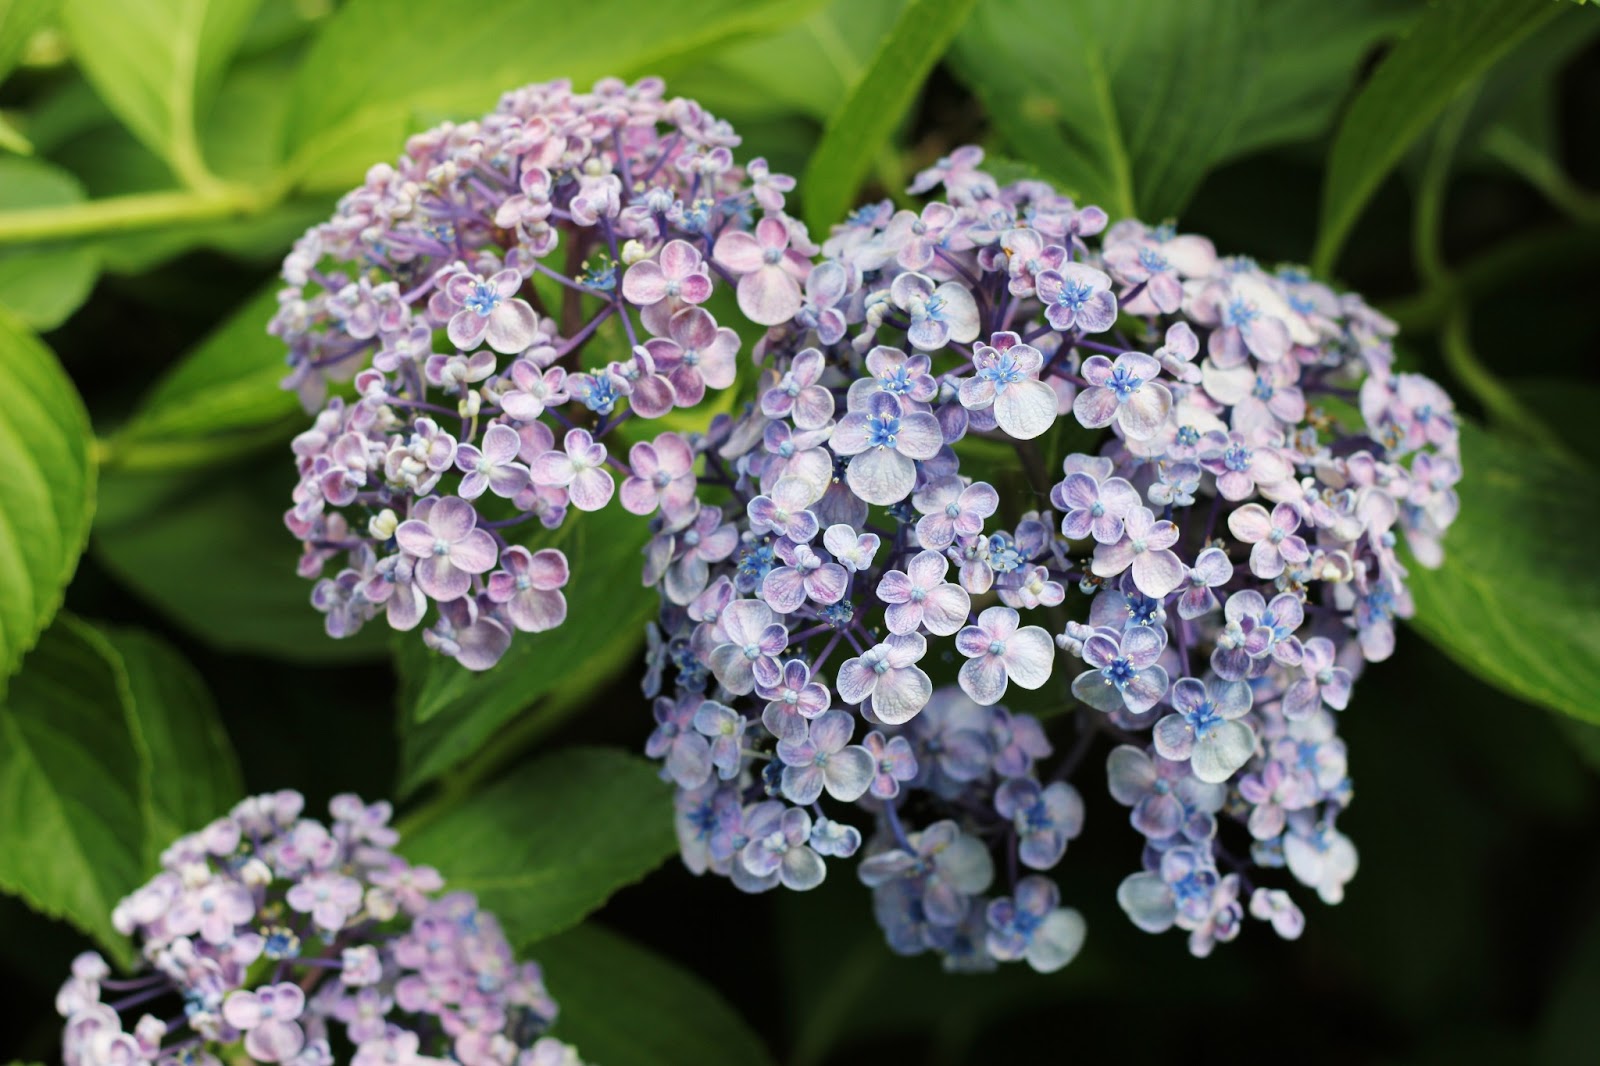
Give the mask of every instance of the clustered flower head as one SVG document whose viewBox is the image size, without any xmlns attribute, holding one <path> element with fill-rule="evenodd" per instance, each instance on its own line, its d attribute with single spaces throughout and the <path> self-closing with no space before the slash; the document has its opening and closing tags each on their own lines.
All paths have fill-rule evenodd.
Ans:
<svg viewBox="0 0 1600 1066">
<path fill-rule="evenodd" d="M 443 879 L 433 868 L 411 865 L 392 851 L 398 839 L 387 802 L 368 805 L 349 793 L 333 798 L 329 824 L 302 816 L 302 796 L 284 790 L 247 799 L 200 831 L 177 839 L 161 856 L 162 872 L 118 904 L 112 915 L 115 928 L 138 941 L 144 963 L 133 977 L 116 977 L 104 958 L 92 952 L 79 955 L 57 997 L 67 1066 L 210 1066 L 246 1062 L 325 1066 L 341 1061 L 356 1066 L 581 1066 L 573 1048 L 543 1033 L 558 1013 L 535 963 L 517 963 L 498 922 L 466 892 L 441 893 Z"/>
<path fill-rule="evenodd" d="M 563 623 L 568 563 L 560 551 L 523 547 L 532 520 L 552 530 L 577 511 L 596 511 L 612 501 L 680 531 L 695 519 L 692 453 L 681 436 L 638 434 L 627 452 L 608 436 L 629 419 L 656 420 L 733 384 L 740 338 L 706 308 L 719 282 L 733 288 L 741 313 L 762 326 L 786 321 L 800 311 L 814 244 L 782 207 L 794 180 L 768 171 L 763 159 L 736 165 L 734 131 L 688 99 L 666 99 L 662 82 L 607 79 L 584 94 L 559 81 L 515 90 L 481 121 L 441 126 L 411 138 L 397 164 L 375 166 L 330 219 L 306 232 L 284 263 L 280 308 L 269 329 L 289 347 L 289 387 L 320 414 L 293 443 L 300 477 L 285 521 L 304 548 L 299 571 L 316 582 L 311 598 L 332 637 L 348 637 L 381 612 L 396 630 L 413 630 L 437 606 L 423 639 L 470 669 L 485 669 L 501 658 L 516 631 L 541 632 Z M 353 382 L 329 398 L 329 382 Z"/>
<path fill-rule="evenodd" d="M 1144 843 L 1117 898 L 1140 929 L 1182 929 L 1197 956 L 1236 936 L 1246 913 L 1295 938 L 1304 920 L 1287 887 L 1297 883 L 1336 903 L 1356 869 L 1356 850 L 1336 825 L 1352 794 L 1337 722 L 1363 664 L 1392 654 L 1395 618 L 1411 612 L 1397 538 L 1429 566 L 1457 509 L 1458 443 L 1450 399 L 1428 379 L 1395 369 L 1389 320 L 1295 270 L 1218 256 L 1209 240 L 1083 208 L 1038 181 L 999 185 L 966 147 L 917 177 L 912 193 L 945 192 L 919 212 L 872 204 L 832 230 L 792 318 L 769 329 L 755 353 L 764 367 L 753 406 L 694 442 L 702 499 L 693 522 L 660 522 L 644 571 L 662 598 L 645 684 L 658 724 L 645 749 L 677 787 L 677 823 L 684 863 L 752 892 L 816 887 L 833 861 L 864 853 L 857 870 L 895 952 L 938 952 L 952 969 L 982 969 L 1019 959 L 1044 972 L 1067 964 L 1083 942 L 1084 922 L 1049 876 L 1084 825 L 1083 761 L 1098 741 L 1110 747 L 1106 783 Z M 1038 717 L 1006 709 L 1006 700 L 1061 714 L 1072 744 L 1060 758 Z M 1099 441 L 1065 457 L 1044 452 L 1053 440 Z M 1031 472 L 1031 492 L 999 491 Z"/>
</svg>

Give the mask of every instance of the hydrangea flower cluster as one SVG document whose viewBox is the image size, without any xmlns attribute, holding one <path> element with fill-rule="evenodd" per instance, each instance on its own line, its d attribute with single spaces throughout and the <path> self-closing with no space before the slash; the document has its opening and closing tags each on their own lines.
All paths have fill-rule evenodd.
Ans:
<svg viewBox="0 0 1600 1066">
<path fill-rule="evenodd" d="M 117 930 L 139 941 L 145 966 L 131 978 L 114 977 L 108 963 L 93 951 L 79 956 L 58 995 L 66 1066 L 218 1066 L 225 1061 L 330 1066 L 337 1061 L 359 1066 L 582 1066 L 573 1048 L 543 1033 L 558 1013 L 535 963 L 517 963 L 497 920 L 465 892 L 439 894 L 444 880 L 433 868 L 411 865 L 392 851 L 398 839 L 387 803 L 366 804 L 348 793 L 332 799 L 329 824 L 302 816 L 302 796 L 284 791 L 246 799 L 204 829 L 176 840 L 161 856 L 162 872 L 117 905 L 112 916 Z"/>
<path fill-rule="evenodd" d="M 1450 399 L 1430 380 L 1395 369 L 1390 323 L 1352 294 L 1338 294 L 1296 270 L 1218 256 L 1209 240 L 1080 207 L 1039 181 L 998 185 L 966 147 L 917 177 L 911 193 L 945 192 L 918 212 L 872 204 L 832 231 L 792 319 L 769 330 L 756 353 L 766 364 L 754 406 L 701 439 L 703 501 L 692 523 L 664 523 L 647 551 L 645 580 L 661 591 L 645 686 L 658 724 L 646 747 L 675 785 L 683 861 L 752 892 L 819 885 L 830 861 L 864 852 L 857 870 L 895 952 L 937 952 L 957 970 L 1022 959 L 1043 972 L 1065 965 L 1081 946 L 1085 924 L 1050 877 L 1085 820 L 1077 778 L 1097 740 L 1109 744 L 1108 785 L 1144 844 L 1117 898 L 1140 929 L 1182 929 L 1197 956 L 1237 935 L 1246 912 L 1293 939 L 1304 919 L 1285 886 L 1296 882 L 1337 903 L 1356 868 L 1356 850 L 1336 825 L 1352 794 L 1337 723 L 1362 664 L 1392 654 L 1395 617 L 1410 613 L 1398 537 L 1424 565 L 1437 562 L 1461 471 Z M 1073 725 L 1062 757 L 1028 707 Z"/>
<path fill-rule="evenodd" d="M 667 99 L 657 78 L 630 85 L 611 78 L 582 94 L 560 81 L 509 91 L 482 121 L 444 125 L 411 138 L 397 164 L 375 166 L 332 217 L 304 234 L 283 265 L 279 310 L 269 327 L 289 348 L 289 387 L 320 414 L 293 445 L 300 477 L 285 522 L 304 546 L 300 567 L 330 636 L 348 637 L 381 612 L 395 629 L 411 630 L 437 605 L 425 642 L 473 670 L 493 666 L 517 632 L 541 632 L 563 623 L 568 562 L 557 549 L 531 551 L 514 540 L 528 521 L 558 528 L 573 510 L 596 511 L 618 496 L 622 507 L 681 526 L 693 517 L 691 455 L 682 438 L 670 431 L 635 444 L 624 463 L 604 441 L 629 418 L 657 419 L 734 383 L 739 337 L 706 308 L 719 279 L 735 289 L 741 313 L 763 326 L 785 321 L 799 309 L 812 246 L 802 225 L 782 212 L 793 179 L 769 172 L 763 160 L 735 164 L 733 130 L 688 99 Z M 353 390 L 328 398 L 329 384 L 353 379 Z M 608 344 L 604 354 L 584 359 L 597 337 Z"/>
</svg>

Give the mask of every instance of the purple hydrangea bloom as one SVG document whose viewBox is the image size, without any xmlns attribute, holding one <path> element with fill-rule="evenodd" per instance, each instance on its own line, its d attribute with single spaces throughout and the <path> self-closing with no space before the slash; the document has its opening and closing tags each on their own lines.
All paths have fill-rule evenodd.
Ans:
<svg viewBox="0 0 1600 1066">
<path fill-rule="evenodd" d="M 1125 709 L 1132 714 L 1142 714 L 1153 708 L 1168 690 L 1167 670 L 1156 664 L 1165 644 L 1157 631 L 1145 626 L 1135 626 L 1121 633 L 1108 630 L 1097 630 L 1084 643 L 1082 657 L 1093 669 L 1077 675 L 1072 684 L 1072 693 L 1092 708 L 1109 713 Z"/>
</svg>

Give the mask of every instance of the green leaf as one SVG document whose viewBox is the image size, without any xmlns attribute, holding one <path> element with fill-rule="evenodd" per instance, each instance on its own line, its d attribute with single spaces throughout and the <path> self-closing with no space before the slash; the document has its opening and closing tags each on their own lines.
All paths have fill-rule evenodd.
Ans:
<svg viewBox="0 0 1600 1066">
<path fill-rule="evenodd" d="M 64 590 L 75 570 L 89 530 L 95 496 L 95 468 L 91 454 L 92 434 L 81 400 L 53 354 L 6 311 L 0 309 L 0 380 L 6 383 L 0 407 L 0 501 L 0 691 L 61 604 Z"/>
<path fill-rule="evenodd" d="M 906 4 L 866 70 L 841 106 L 830 117 L 822 140 L 811 157 L 802 185 L 808 225 L 814 233 L 825 233 L 830 225 L 840 220 L 850 206 L 863 177 L 901 119 L 910 109 L 928 76 L 975 6 L 975 0 L 913 0 Z"/>
<path fill-rule="evenodd" d="M 890 32 L 901 6 L 898 0 L 835 0 L 800 23 L 773 34 L 731 44 L 702 59 L 683 62 L 681 70 L 669 68 L 671 90 L 695 99 L 720 116 L 733 120 L 743 135 L 746 122 L 753 118 L 776 118 L 797 112 L 821 124 L 840 107 L 869 64 L 880 41 Z"/>
<path fill-rule="evenodd" d="M 1225 160 L 1269 145 L 1310 138 L 1320 133 L 1370 45 L 1392 29 L 1409 4 L 1370 0 L 1317 5 L 1289 4 L 1276 0 L 1073 0 L 992 0 L 980 5 L 952 52 L 957 72 L 979 97 L 1012 155 L 1035 163 L 1059 182 L 1119 218 L 1137 214 L 1155 220 L 1181 211 L 1206 173 Z"/>
<path fill-rule="evenodd" d="M 1388 53 L 1351 104 L 1340 125 L 1329 156 L 1317 246 L 1313 258 L 1315 272 L 1330 275 L 1348 233 L 1385 176 L 1459 93 L 1489 70 L 1500 57 L 1565 9 L 1549 0 L 1475 0 L 1471 2 L 1434 2 L 1398 44 Z"/>
<path fill-rule="evenodd" d="M 641 551 L 650 534 L 646 521 L 614 507 L 590 514 L 573 515 L 554 535 L 530 541 L 529 548 L 558 547 L 567 554 L 573 577 L 564 591 L 570 608 L 564 625 L 543 634 L 518 634 L 500 664 L 480 674 L 465 670 L 452 660 L 428 652 L 412 638 L 397 645 L 397 667 L 401 675 L 401 766 L 399 788 L 402 795 L 441 775 L 481 749 L 521 712 L 533 706 L 532 718 L 516 723 L 525 741 L 557 724 L 589 695 L 636 661 L 645 626 L 657 609 L 656 595 L 640 585 Z M 642 722 L 647 711 L 641 697 L 636 708 Z"/>
<path fill-rule="evenodd" d="M 1594 530 L 1600 522 L 1600 477 L 1593 469 L 1560 460 L 1529 446 L 1462 423 L 1461 515 L 1444 540 L 1445 562 L 1438 571 L 1413 565 L 1408 581 L 1417 609 L 1412 624 L 1467 671 L 1523 699 L 1593 722 L 1600 722 L 1600 629 L 1594 625 L 1595 604 L 1600 604 L 1600 575 L 1590 559 Z"/>
<path fill-rule="evenodd" d="M 539 944 L 535 953 L 546 982 L 560 1009 L 552 1034 L 575 1046 L 585 1061 L 646 1066 L 769 1066 L 775 1061 L 760 1039 L 712 987 L 690 972 L 595 923 L 586 923 Z"/>
<path fill-rule="evenodd" d="M 221 815 L 243 796 L 242 777 L 235 754 L 218 716 L 216 706 L 201 676 L 174 648 L 149 633 L 131 628 L 102 629 L 104 638 L 119 659 L 131 701 L 138 747 L 148 767 L 143 787 L 148 846 L 144 864 L 148 870 L 158 866 L 160 852 L 176 837 L 196 830 Z"/>
<path fill-rule="evenodd" d="M 529 82 L 564 77 L 583 88 L 600 77 L 645 74 L 662 62 L 709 52 L 727 39 L 785 27 L 819 6 L 818 0 L 700 0 L 691 10 L 650 0 L 603 0 L 564 7 L 556 18 L 539 0 L 482 0 L 469 8 L 394 0 L 351 0 L 325 25 L 293 85 L 289 140 L 294 160 L 290 168 L 301 188 L 340 191 L 358 182 L 372 162 L 396 157 L 406 134 L 424 122 L 487 110 L 504 91 Z"/>
<path fill-rule="evenodd" d="M 58 5 L 58 0 L 0 0 L 0 81 L 7 76 L 20 58 L 29 40 L 35 32 L 45 24 Z"/>
<path fill-rule="evenodd" d="M 10 308 L 29 326 L 42 332 L 54 329 L 67 319 L 88 297 L 99 271 L 99 259 L 92 249 L 82 246 L 25 246 L 0 249 L 0 304 Z M 42 160 L 23 158 L 0 158 L 0 210 L 57 206 L 83 202 L 85 196 L 81 184 L 70 173 Z"/>
<path fill-rule="evenodd" d="M 296 479 L 292 456 L 285 448 L 260 459 L 188 474 L 156 474 L 110 469 L 104 479 L 102 516 L 96 525 L 92 548 L 97 560 L 127 586 L 200 641 L 225 651 L 267 655 L 303 662 L 337 662 L 382 655 L 388 630 L 380 621 L 350 639 L 332 640 L 324 633 L 323 618 L 309 604 L 312 583 L 296 574 L 298 545 L 281 520 Z"/>
<path fill-rule="evenodd" d="M 228 318 L 154 385 L 112 443 L 112 460 L 125 467 L 158 464 L 169 469 L 192 459 L 191 465 L 210 465 L 267 441 L 282 439 L 307 420 L 295 395 L 278 387 L 287 372 L 283 342 L 265 332 L 277 306 L 278 284 L 270 284 Z"/>
<path fill-rule="evenodd" d="M 481 904 L 500 918 L 513 945 L 526 946 L 578 923 L 619 889 L 642 878 L 676 852 L 670 793 L 649 761 L 611 749 L 573 748 L 546 755 L 417 828 L 408 830 L 401 848 L 413 862 L 431 865 L 444 872 L 451 889 L 475 892 Z"/>
<path fill-rule="evenodd" d="M 258 0 L 64 0 L 61 19 L 78 61 L 104 101 L 142 142 L 169 164 L 179 179 L 192 188 L 214 183 L 200 152 L 197 131 L 227 62 L 253 16 Z"/>
<path fill-rule="evenodd" d="M 0 888 L 20 896 L 37 910 L 68 921 L 90 935 L 125 966 L 134 961 L 133 947 L 111 926 L 111 909 L 143 879 L 146 832 L 143 816 L 142 769 L 128 718 L 129 694 L 124 679 L 103 639 L 92 628 L 65 616 L 45 634 L 12 684 L 0 713 Z"/>
</svg>

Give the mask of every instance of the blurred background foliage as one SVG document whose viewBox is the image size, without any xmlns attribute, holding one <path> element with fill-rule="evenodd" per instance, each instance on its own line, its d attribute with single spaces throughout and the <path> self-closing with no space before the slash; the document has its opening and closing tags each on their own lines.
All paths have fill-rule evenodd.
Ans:
<svg viewBox="0 0 1600 1066">
<path fill-rule="evenodd" d="M 0 890 L 1 1060 L 55 1058 L 54 990 L 87 937 L 128 961 L 107 917 L 114 901 L 148 875 L 161 844 L 249 790 L 299 787 L 317 804 L 346 789 L 401 799 L 409 853 L 480 893 L 545 969 L 564 1011 L 556 1032 L 607 1065 L 1033 1061 L 1081 1051 L 1139 1061 L 1288 1054 L 1299 1062 L 1596 1062 L 1600 1051 L 1600 570 L 1593 561 L 1600 510 L 1594 281 L 1600 259 L 1600 13 L 1567 0 L 755 0 L 422 3 L 400 0 L 0 0 Z M 1342 907 L 1314 908 L 1302 942 L 1248 935 L 1204 963 L 1127 925 L 1113 903 L 1114 884 L 1137 861 L 1119 809 L 1088 786 L 1090 832 L 1074 847 L 1064 894 L 1090 918 L 1088 947 L 1064 973 L 955 978 L 885 951 L 862 888 L 840 876 L 813 894 L 748 898 L 692 879 L 674 862 L 668 794 L 638 756 L 650 713 L 638 694 L 640 628 L 655 606 L 631 578 L 644 528 L 608 511 L 570 526 L 572 620 L 480 677 L 369 632 L 344 643 L 325 638 L 280 519 L 294 474 L 284 445 L 305 418 L 278 386 L 283 354 L 262 329 L 274 306 L 274 267 L 293 239 L 417 128 L 484 112 L 502 90 L 531 80 L 649 74 L 734 122 L 750 155 L 802 177 L 798 207 L 817 235 L 863 197 L 900 197 L 908 175 L 960 143 L 982 143 L 1003 176 L 1044 176 L 1084 201 L 1213 236 L 1220 250 L 1303 263 L 1366 294 L 1400 322 L 1403 359 L 1448 383 L 1468 416 L 1463 510 L 1439 572 L 1413 572 L 1418 612 L 1395 659 L 1368 672 L 1345 723 L 1361 798 L 1346 818 L 1364 867 Z"/>
</svg>

